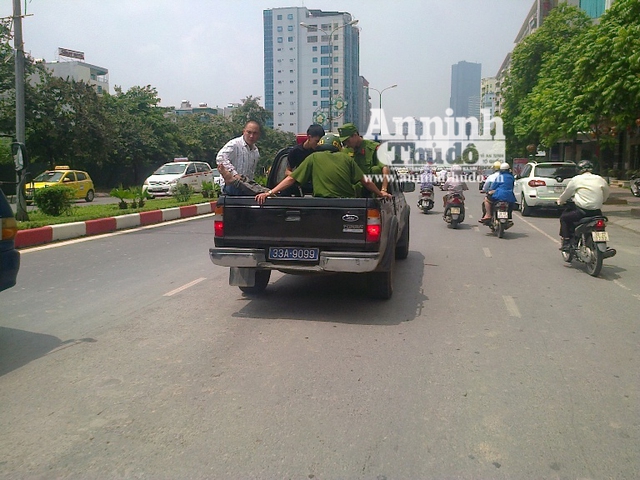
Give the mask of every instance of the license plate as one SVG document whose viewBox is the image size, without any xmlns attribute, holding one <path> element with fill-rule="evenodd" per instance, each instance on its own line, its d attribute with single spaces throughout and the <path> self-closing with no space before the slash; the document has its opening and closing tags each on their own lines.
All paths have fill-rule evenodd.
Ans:
<svg viewBox="0 0 640 480">
<path fill-rule="evenodd" d="M 508 212 L 502 211 L 498 211 L 497 214 L 497 218 L 500 219 L 508 219 Z"/>
<path fill-rule="evenodd" d="M 460 208 L 458 207 L 451 207 L 450 209 L 450 213 L 453 214 L 460 214 Z"/>
<path fill-rule="evenodd" d="M 604 231 L 593 231 L 592 234 L 592 238 L 594 242 L 607 242 L 609 241 L 608 232 Z"/>
<path fill-rule="evenodd" d="M 557 185 L 555 186 L 554 187 L 554 192 L 563 192 L 565 188 L 565 186 L 563 185 Z"/>
<path fill-rule="evenodd" d="M 319 257 L 319 248 L 287 247 L 269 247 L 268 258 L 272 260 L 301 261 L 316 261 Z"/>
</svg>

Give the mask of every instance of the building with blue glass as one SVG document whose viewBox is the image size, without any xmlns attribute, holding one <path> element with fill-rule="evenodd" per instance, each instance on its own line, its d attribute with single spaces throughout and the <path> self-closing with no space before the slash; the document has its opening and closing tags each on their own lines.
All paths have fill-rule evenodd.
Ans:
<svg viewBox="0 0 640 480">
<path fill-rule="evenodd" d="M 364 91 L 359 73 L 359 31 L 352 16 L 347 12 L 312 10 L 302 7 L 286 7 L 263 10 L 264 42 L 264 90 L 265 108 L 273 114 L 271 128 L 296 133 L 305 132 L 311 123 L 320 123 L 328 130 L 337 131 L 337 127 L 348 122 L 360 124 L 360 106 L 363 100 Z"/>
</svg>

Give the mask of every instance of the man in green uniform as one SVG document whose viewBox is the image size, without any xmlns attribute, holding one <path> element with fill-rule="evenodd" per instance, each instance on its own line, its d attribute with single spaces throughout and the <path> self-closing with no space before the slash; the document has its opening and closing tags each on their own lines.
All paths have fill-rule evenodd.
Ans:
<svg viewBox="0 0 640 480">
<path fill-rule="evenodd" d="M 338 129 L 341 142 L 346 147 L 353 153 L 354 160 L 365 174 L 384 175 L 382 183 L 378 182 L 381 186 L 381 191 L 387 191 L 388 181 L 387 177 L 390 173 L 389 167 L 381 163 L 377 157 L 377 150 L 380 145 L 379 143 L 371 140 L 365 139 L 360 135 L 356 127 L 353 123 L 347 123 Z"/>
<path fill-rule="evenodd" d="M 362 171 L 351 157 L 342 151 L 342 145 L 338 136 L 334 134 L 327 134 L 319 141 L 316 152 L 310 155 L 291 173 L 270 191 L 256 195 L 256 201 L 260 204 L 264 203 L 267 198 L 274 195 L 291 186 L 296 182 L 304 184 L 311 179 L 314 197 L 336 198 L 354 198 L 357 194 L 352 186 L 359 182 L 370 191 L 383 198 L 391 197 L 389 193 L 380 191 L 374 183 L 366 178 Z"/>
</svg>

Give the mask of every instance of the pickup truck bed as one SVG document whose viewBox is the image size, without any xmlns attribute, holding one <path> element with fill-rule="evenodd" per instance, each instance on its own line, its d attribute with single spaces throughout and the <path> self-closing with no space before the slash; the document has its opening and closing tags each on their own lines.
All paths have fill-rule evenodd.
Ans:
<svg viewBox="0 0 640 480">
<path fill-rule="evenodd" d="M 210 249 L 210 258 L 214 264 L 230 267 L 230 285 L 238 286 L 247 293 L 258 293 L 267 287 L 271 269 L 287 273 L 306 273 L 310 274 L 346 272 L 367 274 L 371 296 L 390 299 L 393 291 L 393 272 L 395 260 L 407 258 L 409 243 L 409 208 L 403 196 L 388 200 L 365 198 L 352 198 L 282 197 L 270 198 L 260 207 L 252 197 L 221 196 L 218 201 L 214 223 L 215 247 Z"/>
<path fill-rule="evenodd" d="M 262 206 L 252 197 L 222 195 L 217 202 L 214 221 L 214 247 L 210 249 L 210 259 L 214 264 L 230 268 L 229 283 L 248 293 L 260 293 L 268 286 L 271 270 L 300 274 L 355 273 L 367 275 L 370 294 L 377 298 L 390 298 L 393 291 L 393 272 L 396 259 L 406 259 L 409 247 L 409 209 L 403 192 L 415 190 L 415 183 L 399 181 L 397 176 L 388 184 L 392 199 L 356 198 L 324 198 L 308 196 L 288 197 L 269 197 Z M 269 187 L 273 187 L 284 174 L 281 161 L 285 157 L 285 149 L 277 155 L 272 168 L 273 178 L 269 178 Z"/>
</svg>

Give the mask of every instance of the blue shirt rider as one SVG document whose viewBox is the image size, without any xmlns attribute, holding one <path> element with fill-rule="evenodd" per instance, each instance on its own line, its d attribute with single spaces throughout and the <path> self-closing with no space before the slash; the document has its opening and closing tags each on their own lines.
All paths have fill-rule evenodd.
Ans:
<svg viewBox="0 0 640 480">
<path fill-rule="evenodd" d="M 485 213 L 484 217 L 479 220 L 480 224 L 490 220 L 492 215 L 492 202 L 499 201 L 504 201 L 509 202 L 511 206 L 516 200 L 513 190 L 515 181 L 514 177 L 510 171 L 510 166 L 507 162 L 500 164 L 500 172 L 496 179 L 490 183 L 490 185 L 485 185 L 483 189 L 488 191 L 489 195 L 484 199 Z"/>
</svg>

